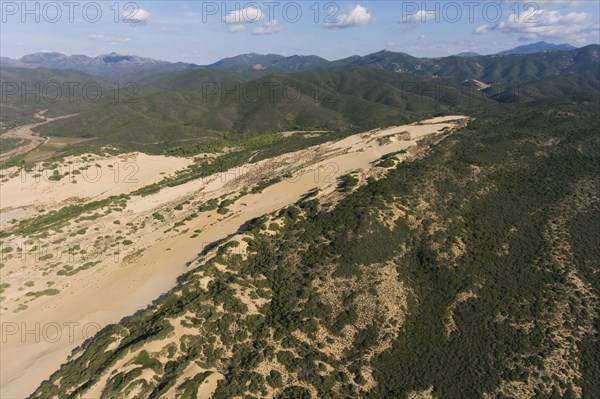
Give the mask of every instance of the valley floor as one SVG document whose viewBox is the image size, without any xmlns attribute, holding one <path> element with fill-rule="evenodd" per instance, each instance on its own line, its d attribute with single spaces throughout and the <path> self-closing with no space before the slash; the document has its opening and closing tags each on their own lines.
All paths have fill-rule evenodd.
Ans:
<svg viewBox="0 0 600 399">
<path fill-rule="evenodd" d="M 22 155 L 29 153 L 44 144 L 49 142 L 49 138 L 35 134 L 32 129 L 50 122 L 70 117 L 74 115 L 68 115 L 52 118 L 46 118 L 44 115 L 44 111 L 43 111 L 34 115 L 35 118 L 44 119 L 44 121 L 36 123 L 16 127 L 0 135 L 4 139 L 14 139 L 23 140 L 24 145 L 19 146 L 4 153 L 0 154 L 0 163 Z"/>
</svg>

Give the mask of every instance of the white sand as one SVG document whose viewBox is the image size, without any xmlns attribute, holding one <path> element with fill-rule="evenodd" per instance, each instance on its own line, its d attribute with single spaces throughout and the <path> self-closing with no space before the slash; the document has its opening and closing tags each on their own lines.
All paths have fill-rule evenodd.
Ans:
<svg viewBox="0 0 600 399">
<path fill-rule="evenodd" d="M 82 200 L 98 200 L 130 192 L 159 181 L 166 175 L 185 168 L 192 163 L 191 159 L 148 155 L 140 153 L 133 153 L 124 155 L 111 157 L 84 162 L 80 157 L 70 157 L 57 169 L 62 174 L 79 170 L 82 174 L 72 174 L 57 181 L 49 180 L 53 173 L 52 169 L 44 168 L 40 163 L 32 172 L 21 171 L 4 183 L 0 184 L 0 208 L 4 214 L 13 214 L 15 218 L 19 218 L 20 214 L 14 214 L 16 209 L 32 207 L 43 208 L 47 210 L 63 206 L 67 203 Z M 17 170 L 12 168 L 5 172 L 12 172 Z M 4 223 L 10 220 L 4 216 Z M 89 167 L 81 171 L 84 166 Z M 71 183 L 74 179 L 78 183 Z"/>
</svg>

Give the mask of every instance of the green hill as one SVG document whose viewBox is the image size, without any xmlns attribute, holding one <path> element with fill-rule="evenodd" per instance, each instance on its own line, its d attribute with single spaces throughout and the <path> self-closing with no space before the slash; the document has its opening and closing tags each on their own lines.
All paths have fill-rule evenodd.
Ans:
<svg viewBox="0 0 600 399">
<path fill-rule="evenodd" d="M 66 70 L 39 68 L 22 68 L 2 67 L 0 71 L 0 103 L 2 107 L 0 114 L 0 122 L 4 128 L 32 121 L 32 115 L 42 110 L 48 109 L 46 116 L 55 116 L 75 113 L 94 108 L 99 103 L 110 101 L 114 98 L 115 91 L 110 82 L 102 78 L 73 70 Z"/>
<path fill-rule="evenodd" d="M 370 65 L 386 70 L 415 74 L 421 76 L 449 78 L 455 80 L 475 79 L 488 83 L 510 83 L 531 81 L 554 76 L 589 71 L 600 79 L 600 45 L 590 45 L 585 47 L 568 51 L 554 51 L 531 54 L 494 55 L 467 57 L 454 56 L 441 58 L 418 58 L 402 53 L 396 53 L 389 51 L 383 51 L 363 57 L 354 57 L 332 62 L 331 65 L 339 66 L 358 65 Z"/>
<path fill-rule="evenodd" d="M 174 146 L 232 140 L 262 134 L 295 129 L 357 130 L 402 123 L 422 117 L 451 112 L 468 112 L 497 103 L 519 103 L 550 98 L 563 98 L 577 101 L 597 98 L 600 85 L 600 45 L 591 45 L 580 49 L 545 53 L 423 59 L 388 51 L 327 63 L 328 67 L 297 73 L 271 73 L 266 69 L 254 69 L 233 61 L 215 68 L 198 68 L 178 73 L 168 72 L 143 80 L 143 84 L 120 89 L 118 101 L 106 99 L 97 103 L 79 100 L 66 104 L 31 104 L 26 101 L 11 112 L 22 117 L 48 105 L 51 114 L 81 112 L 79 116 L 54 122 L 37 128 L 42 135 L 94 138 L 84 144 L 87 149 L 109 144 L 124 151 L 137 150 L 155 153 Z M 71 71 L 57 71 L 38 69 L 37 75 L 28 76 L 33 70 L 13 69 L 19 78 L 44 83 L 58 78 L 82 82 L 95 77 Z M 275 57 L 271 62 L 294 61 L 294 57 L 284 59 Z M 3 76 L 13 79 L 8 70 Z"/>
<path fill-rule="evenodd" d="M 212 70 L 197 70 L 147 86 L 154 93 L 140 97 L 136 102 L 120 104 L 108 103 L 75 117 L 54 122 L 38 128 L 39 133 L 56 136 L 94 137 L 97 144 L 110 144 L 126 149 L 162 150 L 166 147 L 195 139 L 209 141 L 225 138 L 234 139 L 247 136 L 294 129 L 325 129 L 330 130 L 363 129 L 401 123 L 424 116 L 463 109 L 487 101 L 481 96 L 473 98 L 467 88 L 446 86 L 428 79 L 371 68 L 349 67 L 294 74 L 276 73 L 244 83 L 246 77 L 224 71 Z M 160 91 L 163 87 L 171 90 Z"/>
</svg>

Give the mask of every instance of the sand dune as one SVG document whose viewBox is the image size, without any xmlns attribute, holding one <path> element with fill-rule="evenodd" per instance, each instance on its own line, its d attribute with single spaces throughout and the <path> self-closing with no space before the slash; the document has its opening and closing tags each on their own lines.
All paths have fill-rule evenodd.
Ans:
<svg viewBox="0 0 600 399">
<path fill-rule="evenodd" d="M 193 162 L 189 159 L 147 155 L 140 153 L 131 153 L 126 155 L 102 158 L 92 155 L 68 158 L 54 169 L 40 164 L 31 171 L 18 170 L 14 168 L 9 168 L 4 171 L 5 175 L 14 175 L 10 179 L 0 185 L 0 192 L 2 196 L 1 210 L 6 215 L 17 209 L 42 208 L 46 210 L 64 206 L 66 202 L 81 202 L 81 200 L 97 200 L 107 198 L 112 195 L 118 195 L 130 192 L 159 181 L 166 175 L 185 168 Z M 57 181 L 51 179 L 56 169 L 64 177 Z M 3 216 L 4 222 L 9 221 L 8 216 Z"/>
<path fill-rule="evenodd" d="M 70 352 L 97 329 L 119 320 L 146 306 L 176 284 L 176 278 L 189 270 L 188 264 L 209 244 L 235 233 L 246 221 L 275 211 L 294 203 L 313 188 L 319 188 L 322 193 L 335 192 L 339 177 L 354 171 L 368 172 L 382 156 L 415 146 L 422 139 L 456 126 L 455 121 L 465 117 L 454 116 L 433 119 L 420 123 L 357 134 L 336 142 L 328 143 L 230 170 L 224 173 L 162 190 L 146 197 L 131 197 L 124 210 L 81 224 L 88 229 L 78 238 L 82 243 L 91 242 L 117 228 L 114 223 L 118 220 L 121 227 L 130 224 L 141 227 L 126 237 L 135 243 L 137 251 L 117 260 L 107 256 L 94 267 L 71 276 L 59 277 L 25 265 L 18 259 L 9 259 L 2 271 L 2 281 L 12 283 L 4 294 L 3 311 L 1 390 L 3 397 L 23 397 L 30 393 L 65 361 Z M 26 210 L 20 217 L 30 217 L 29 211 L 39 206 L 60 204 L 72 197 L 95 198 L 127 192 L 161 178 L 159 171 L 172 172 L 188 165 L 192 161 L 172 158 L 160 159 L 137 153 L 136 161 L 141 162 L 139 185 L 100 184 L 96 185 L 71 184 L 31 187 L 32 183 L 21 186 L 11 180 L 2 187 L 2 208 Z M 262 192 L 239 197 L 227 207 L 229 211 L 225 216 L 214 210 L 191 215 L 199 205 L 209 200 L 225 196 L 234 200 L 242 189 L 250 189 L 261 179 L 285 176 L 286 172 L 292 176 L 266 188 Z M 33 281 L 34 287 L 44 287 L 50 279 L 60 291 L 57 295 L 44 297 L 27 302 L 28 308 L 15 313 L 12 308 L 24 298 L 26 290 L 18 291 L 25 281 Z M 49 336 L 50 326 L 57 327 L 62 334 L 59 340 Z M 177 204 L 187 202 L 183 210 L 174 210 Z M 162 221 L 152 217 L 155 212 L 165 216 Z M 21 334 L 27 329 L 34 332 L 37 324 L 39 333 Z M 186 219 L 184 225 L 173 228 L 174 223 Z M 114 160 L 95 160 L 103 166 Z M 61 237 L 69 238 L 68 228 Z M 60 239 L 59 234 L 47 240 Z M 211 388 L 217 382 L 210 379 Z"/>
</svg>

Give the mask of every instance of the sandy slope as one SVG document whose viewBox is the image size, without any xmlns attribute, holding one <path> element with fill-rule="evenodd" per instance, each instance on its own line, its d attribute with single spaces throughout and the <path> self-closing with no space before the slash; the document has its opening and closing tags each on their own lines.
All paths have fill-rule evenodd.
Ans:
<svg viewBox="0 0 600 399">
<path fill-rule="evenodd" d="M 17 290 L 24 281 L 34 281 L 35 287 L 44 287 L 47 280 L 52 279 L 61 292 L 55 296 L 45 296 L 27 303 L 28 309 L 15 313 L 10 309 L 2 312 L 2 330 L 1 383 L 2 397 L 22 397 L 30 393 L 65 361 L 71 350 L 102 326 L 113 323 L 147 305 L 175 285 L 177 277 L 189 270 L 188 262 L 195 260 L 206 245 L 233 234 L 248 220 L 278 210 L 295 202 L 311 189 L 317 187 L 324 193 L 335 191 L 340 176 L 359 170 L 368 171 L 381 156 L 414 146 L 420 139 L 455 125 L 452 121 L 463 117 L 443 117 L 416 124 L 368 132 L 242 167 L 224 173 L 166 189 L 146 197 L 132 197 L 124 211 L 87 223 L 88 232 L 78 239 L 92 241 L 98 236 L 115 229 L 114 220 L 119 219 L 122 226 L 129 222 L 144 226 L 127 238 L 136 243 L 140 251 L 126 259 L 107 256 L 99 265 L 70 277 L 47 275 L 24 265 L 15 259 L 9 260 L 1 271 L 3 281 L 11 282 L 11 287 L 3 295 L 7 297 L 1 307 L 12 306 L 23 299 L 24 291 Z M 202 202 L 225 195 L 232 197 L 244 188 L 249 189 L 260 179 L 283 175 L 292 171 L 293 177 L 266 188 L 262 193 L 244 195 L 228 207 L 229 213 L 221 215 L 214 211 L 200 213 L 178 229 L 164 233 L 174 223 L 190 215 Z M 62 190 L 50 190 L 41 200 L 53 203 L 63 201 L 66 195 Z M 21 199 L 20 191 L 6 193 L 10 204 L 31 203 Z M 158 211 L 166 217 L 164 222 L 154 220 L 150 215 Z M 174 211 L 173 207 L 183 201 L 190 201 L 182 211 Z M 104 189 L 89 188 L 95 192 L 106 194 Z M 39 332 L 22 335 L 25 329 Z M 112 187 L 114 193 L 122 189 Z M 56 331 L 62 334 L 56 339 Z M 191 235 L 194 230 L 202 232 Z"/>
<path fill-rule="evenodd" d="M 185 168 L 193 162 L 189 159 L 148 155 L 140 153 L 133 153 L 124 155 L 104 158 L 88 155 L 84 161 L 82 157 L 69 157 L 56 169 L 62 175 L 71 174 L 55 182 L 49 178 L 53 175 L 53 170 L 40 164 L 30 172 L 22 171 L 16 172 L 10 180 L 0 185 L 2 217 L 0 217 L 0 226 L 14 218 L 18 220 L 28 214 L 35 214 L 35 209 L 50 210 L 83 200 L 98 200 L 130 192 L 159 181 L 166 175 Z M 4 170 L 4 175 L 16 171 L 15 167 Z M 72 173 L 79 170 L 79 174 Z M 27 214 L 21 211 L 28 210 Z"/>
</svg>

